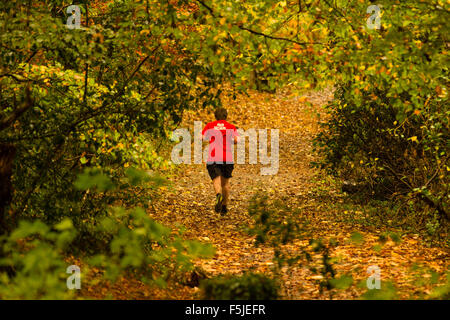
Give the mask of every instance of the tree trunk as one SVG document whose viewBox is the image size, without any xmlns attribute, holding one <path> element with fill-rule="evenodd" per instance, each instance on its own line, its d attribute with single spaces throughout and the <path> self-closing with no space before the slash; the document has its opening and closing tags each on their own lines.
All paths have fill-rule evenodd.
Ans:
<svg viewBox="0 0 450 320">
<path fill-rule="evenodd" d="M 11 179 L 12 173 L 12 167 L 16 152 L 16 149 L 14 145 L 6 144 L 0 144 L 0 236 L 8 233 L 10 228 L 7 222 L 7 211 L 6 209 L 10 202 L 11 202 L 13 190 Z M 10 266 L 0 265 L 0 273 L 5 272 L 9 277 L 13 277 L 15 273 L 14 267 Z M 5 255 L 3 248 L 3 245 L 0 240 L 0 258 L 4 257 Z"/>
<path fill-rule="evenodd" d="M 11 202 L 13 189 L 11 180 L 12 172 L 12 167 L 14 159 L 16 153 L 16 149 L 14 145 L 6 144 L 0 144 L 0 235 L 7 233 L 8 229 L 6 208 L 9 204 Z"/>
</svg>

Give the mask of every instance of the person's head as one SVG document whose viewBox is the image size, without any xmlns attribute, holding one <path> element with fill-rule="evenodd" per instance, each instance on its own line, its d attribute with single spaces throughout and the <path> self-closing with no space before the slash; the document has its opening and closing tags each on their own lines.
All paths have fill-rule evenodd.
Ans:
<svg viewBox="0 0 450 320">
<path fill-rule="evenodd" d="M 216 120 L 226 120 L 227 118 L 227 110 L 224 108 L 220 108 L 216 109 L 214 113 Z"/>
</svg>

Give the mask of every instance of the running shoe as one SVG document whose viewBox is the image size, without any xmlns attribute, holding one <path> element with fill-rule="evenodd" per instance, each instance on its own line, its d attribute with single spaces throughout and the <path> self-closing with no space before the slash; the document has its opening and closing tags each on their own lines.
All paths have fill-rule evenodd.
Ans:
<svg viewBox="0 0 450 320">
<path fill-rule="evenodd" d="M 216 196 L 215 212 L 219 213 L 220 211 L 221 213 L 223 198 L 222 194 L 218 193 Z"/>
</svg>

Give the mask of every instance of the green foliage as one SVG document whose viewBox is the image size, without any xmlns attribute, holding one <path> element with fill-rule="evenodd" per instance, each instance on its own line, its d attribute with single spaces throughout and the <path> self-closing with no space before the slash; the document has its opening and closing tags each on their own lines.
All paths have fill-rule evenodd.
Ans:
<svg viewBox="0 0 450 320">
<path fill-rule="evenodd" d="M 87 168 L 83 173 L 79 175 L 77 180 L 75 182 L 75 188 L 82 190 L 95 189 L 101 192 L 112 190 L 114 186 L 110 178 L 101 172 L 101 170 L 94 168 Z"/>
<path fill-rule="evenodd" d="M 367 289 L 367 290 L 361 297 L 361 299 L 368 300 L 391 300 L 398 299 L 397 291 L 395 287 L 391 282 L 387 281 L 381 281 L 381 285 L 380 289 Z M 360 285 L 361 287 L 366 288 L 366 281 L 362 281 Z"/>
<path fill-rule="evenodd" d="M 351 275 L 344 275 L 338 278 L 330 279 L 329 282 L 330 286 L 333 288 L 344 290 L 349 288 L 353 283 L 353 279 Z"/>
<path fill-rule="evenodd" d="M 312 272 L 320 274 L 322 279 L 318 281 L 319 287 L 320 292 L 323 292 L 324 289 L 329 290 L 330 298 L 332 297 L 332 293 L 330 290 L 339 286 L 346 286 L 348 279 L 344 278 L 335 279 L 336 275 L 336 271 L 333 265 L 334 262 L 330 254 L 330 249 L 338 244 L 334 241 L 330 241 L 328 244 L 324 243 L 320 240 L 310 240 L 310 244 L 314 252 L 321 254 L 321 263 L 318 268 L 314 265 L 308 267 Z M 306 253 L 307 260 L 311 263 L 312 261 L 310 254 Z"/>
<path fill-rule="evenodd" d="M 76 235 L 71 221 L 67 219 L 51 228 L 39 220 L 33 222 L 21 221 L 18 227 L 8 237 L 4 236 L 0 241 L 3 247 L 3 255 L 0 260 L 0 299 L 67 299 L 73 297 L 72 292 L 67 289 L 66 282 L 67 275 L 66 270 L 68 265 L 64 260 L 64 251 Z M 7 269 L 10 274 L 1 271 Z"/>
<path fill-rule="evenodd" d="M 166 179 L 155 173 L 151 174 L 143 170 L 139 170 L 133 167 L 128 167 L 119 177 L 105 173 L 105 170 L 94 168 L 87 168 L 79 174 L 74 184 L 77 191 L 82 192 L 85 196 L 90 195 L 95 199 L 99 197 L 102 201 L 89 202 L 91 205 L 96 204 L 97 206 L 93 212 L 86 212 L 81 206 L 78 211 L 69 212 L 73 218 L 74 224 L 79 233 L 75 241 L 71 247 L 74 251 L 82 251 L 92 253 L 107 250 L 111 235 L 104 230 L 99 230 L 97 226 L 100 220 L 108 215 L 108 207 L 119 201 L 123 204 L 131 207 L 142 206 L 144 209 L 149 207 L 149 197 L 156 197 L 160 187 L 167 184 Z M 136 195 L 143 193 L 147 196 L 142 199 Z"/>
<path fill-rule="evenodd" d="M 90 226 L 93 236 L 88 240 L 101 239 L 103 246 L 96 249 L 93 254 L 87 249 L 84 253 L 88 264 L 83 267 L 84 273 L 91 266 L 100 267 L 104 272 L 105 279 L 112 281 L 131 272 L 134 277 L 148 283 L 164 286 L 168 278 L 193 269 L 192 259 L 212 257 L 215 251 L 211 245 L 192 240 L 185 240 L 181 238 L 182 233 L 168 228 L 150 218 L 143 208 L 126 209 L 119 207 L 111 207 L 105 216 L 94 217 Z M 2 247 L 0 254 L 0 299 L 66 299 L 74 296 L 66 287 L 66 269 L 68 265 L 63 258 L 80 243 L 89 243 L 77 237 L 77 230 L 68 218 L 51 227 L 39 220 L 33 222 L 21 221 L 18 227 L 9 235 L 4 235 L 0 240 Z M 88 169 L 77 178 L 77 188 L 97 190 L 103 192 L 117 187 L 108 177 L 98 170 Z M 152 181 L 158 184 L 162 183 L 161 178 L 150 176 L 145 172 L 135 169 L 128 169 L 126 183 L 132 186 Z"/>
<path fill-rule="evenodd" d="M 430 299 L 449 300 L 450 298 L 450 272 L 447 272 L 446 277 L 446 283 L 443 285 L 436 287 L 429 296 Z"/>
<path fill-rule="evenodd" d="M 158 223 L 148 216 L 144 209 L 138 207 L 130 210 L 120 207 L 112 207 L 105 216 L 98 217 L 92 227 L 93 233 L 101 235 L 104 245 L 101 249 L 102 252 L 91 257 L 91 264 L 105 269 L 105 278 L 115 281 L 119 275 L 130 272 L 147 282 L 152 282 L 164 286 L 166 280 L 170 276 L 193 268 L 192 259 L 210 257 L 214 255 L 214 250 L 212 246 L 203 244 L 197 241 L 182 240 L 181 235 Z M 100 189 L 99 185 L 106 186 L 110 189 L 115 187 L 111 180 L 100 172 L 92 174 L 92 170 L 88 170 L 78 176 L 77 187 L 86 189 L 96 187 Z M 151 182 L 159 186 L 165 182 L 159 176 L 154 177 L 143 171 L 130 167 L 126 172 L 126 184 L 130 187 Z"/>
<path fill-rule="evenodd" d="M 203 244 L 197 241 L 187 241 L 172 233 L 170 229 L 156 222 L 148 216 L 146 212 L 140 208 L 129 210 L 117 207 L 111 210 L 109 216 L 100 220 L 98 230 L 109 235 L 110 241 L 107 253 L 95 255 L 91 260 L 91 264 L 105 268 L 105 278 L 115 280 L 117 276 L 127 271 L 131 272 L 146 282 L 152 282 L 164 286 L 166 281 L 169 277 L 178 273 L 193 269 L 192 259 L 213 257 L 214 253 L 213 247 L 208 244 Z"/>
<path fill-rule="evenodd" d="M 363 235 L 361 235 L 361 234 L 357 232 L 353 232 L 351 235 L 350 240 L 355 243 L 357 244 L 361 244 L 364 240 Z"/>
<path fill-rule="evenodd" d="M 320 240 L 313 239 L 311 234 L 307 230 L 307 221 L 299 218 L 298 213 L 278 202 L 270 201 L 269 197 L 265 194 L 257 194 L 251 200 L 249 206 L 249 213 L 254 219 L 254 225 L 248 230 L 251 235 L 256 235 L 256 245 L 263 243 L 272 247 L 274 251 L 274 259 L 275 265 L 274 274 L 279 276 L 282 267 L 286 265 L 290 267 L 300 263 L 305 263 L 312 272 L 321 275 L 321 279 L 318 283 L 320 290 L 326 289 L 330 290 L 335 285 L 340 285 L 339 281 L 333 284 L 329 282 L 335 278 L 336 272 L 333 267 L 333 260 L 330 255 L 330 249 L 337 245 L 336 241 L 329 241 L 329 243 L 325 243 Z M 307 248 L 301 247 L 293 256 L 292 252 L 286 251 L 283 246 L 297 239 L 308 239 L 313 252 L 321 255 L 321 261 L 319 267 L 313 264 L 312 254 Z"/>
<path fill-rule="evenodd" d="M 347 39 L 340 38 L 333 58 L 342 59 L 343 64 L 336 68 L 335 96 L 328 106 L 329 118 L 324 124 L 325 131 L 317 136 L 315 149 L 324 157 L 317 165 L 335 174 L 364 186 L 357 192 L 382 199 L 401 198 L 405 204 L 409 199 L 418 204 L 415 211 L 403 210 L 403 214 L 408 214 L 411 221 L 424 218 L 419 215 L 425 215 L 429 229 L 433 234 L 449 217 L 448 191 L 450 187 L 448 153 L 449 120 L 448 97 L 448 70 L 446 41 L 448 26 L 448 4 L 441 3 L 436 8 L 430 3 L 418 3 L 414 1 L 384 1 L 382 11 L 390 13 L 381 16 L 381 30 L 351 30 Z M 342 47 L 343 43 L 347 43 L 347 50 Z M 344 50 L 339 56 L 337 50 Z"/>
<path fill-rule="evenodd" d="M 220 77 L 202 57 L 212 53 L 198 46 L 199 35 L 191 34 L 182 26 L 176 27 L 173 19 L 184 20 L 176 14 L 172 3 L 151 0 L 152 14 L 139 0 L 111 1 L 103 5 L 87 3 L 82 9 L 82 28 L 71 30 L 66 27 L 68 1 L 34 1 L 14 0 L 0 3 L 0 70 L 0 106 L 0 143 L 13 143 L 17 148 L 13 181 L 16 192 L 11 207 L 16 216 L 36 217 L 53 224 L 65 217 L 88 220 L 90 215 L 104 215 L 107 205 L 118 199 L 126 202 L 130 197 L 120 198 L 119 194 L 110 193 L 103 195 L 82 191 L 80 187 L 92 183 L 105 192 L 110 188 L 100 174 L 89 182 L 96 169 L 117 182 L 123 175 L 123 169 L 132 166 L 155 170 L 169 168 L 169 162 L 161 156 L 161 149 L 169 134 L 181 120 L 183 111 L 202 105 L 219 105 L 219 101 L 215 87 Z M 20 110 L 21 102 L 27 100 L 26 87 L 30 87 L 32 102 Z M 73 188 L 77 175 L 86 168 L 93 168 L 89 175 L 80 177 Z M 188 17 L 192 24 L 196 20 L 192 15 Z M 10 118 L 16 121 L 3 122 Z"/>
<path fill-rule="evenodd" d="M 167 264 L 153 279 L 162 279 L 179 264 L 188 266 L 188 257 L 207 253 L 199 243 L 183 241 L 143 214 L 143 209 L 107 209 L 119 203 L 123 208 L 149 206 L 163 180 L 126 168 L 135 167 L 156 171 L 171 167 L 161 152 L 172 130 L 180 123 L 184 110 L 221 105 L 219 84 L 229 82 L 236 91 L 257 88 L 271 91 L 284 84 L 292 84 L 296 91 L 333 84 L 336 98 L 327 106 L 330 116 L 325 125 L 327 132 L 318 136 L 315 146 L 324 159 L 317 165 L 333 173 L 366 186 L 369 194 L 383 200 L 398 197 L 401 201 L 398 209 L 389 211 L 414 220 L 431 234 L 438 233 L 449 214 L 449 165 L 448 54 L 448 3 L 441 0 L 429 2 L 387 0 L 383 2 L 382 29 L 369 30 L 365 27 L 367 3 L 363 1 L 300 1 L 291 3 L 277 0 L 225 1 L 108 1 L 101 4 L 85 1 L 81 29 L 70 30 L 65 26 L 68 16 L 65 9 L 71 0 L 44 1 L 10 0 L 0 2 L 0 143 L 14 144 L 17 152 L 13 170 L 14 198 L 8 210 L 15 219 L 41 219 L 44 225 L 52 225 L 70 218 L 78 234 L 71 248 L 83 248 L 90 253 L 100 251 L 98 262 L 107 268 L 107 258 L 114 262 L 108 274 L 114 275 L 130 269 L 145 271 L 147 263 Z M 294 263 L 301 258 L 285 256 L 279 246 L 306 235 L 296 222 L 283 217 L 283 206 L 262 200 L 248 211 L 255 217 L 256 226 L 250 231 L 258 242 L 273 245 L 278 264 Z M 43 227 L 35 226 L 46 240 L 36 248 L 49 246 Z M 329 278 L 331 263 L 327 256 L 324 265 Z M 320 245 L 318 250 L 326 256 L 329 245 Z"/>
<path fill-rule="evenodd" d="M 288 243 L 295 239 L 304 237 L 303 229 L 300 228 L 301 224 L 293 220 L 287 212 L 296 214 L 296 212 L 291 212 L 293 210 L 280 201 L 271 202 L 266 194 L 256 194 L 250 201 L 248 208 L 249 215 L 252 216 L 255 221 L 255 226 L 248 229 L 249 234 L 256 236 L 256 244 L 269 244 L 275 246 Z M 302 221 L 304 225 L 308 222 Z"/>
<path fill-rule="evenodd" d="M 203 297 L 203 299 L 210 300 L 273 300 L 278 298 L 279 294 L 279 287 L 275 280 L 261 274 L 248 273 L 241 276 L 234 276 L 230 275 L 226 276 L 222 276 L 206 280 L 201 281 L 201 286 Z"/>
</svg>

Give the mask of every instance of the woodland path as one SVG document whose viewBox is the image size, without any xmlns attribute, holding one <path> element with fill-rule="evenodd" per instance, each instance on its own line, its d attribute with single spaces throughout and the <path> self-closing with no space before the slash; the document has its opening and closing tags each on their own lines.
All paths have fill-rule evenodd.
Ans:
<svg viewBox="0 0 450 320">
<path fill-rule="evenodd" d="M 380 252 L 375 252 L 372 248 L 377 242 L 379 235 L 383 230 L 366 230 L 362 227 L 336 222 L 336 216 L 346 214 L 329 208 L 334 202 L 343 202 L 343 195 L 327 181 L 320 179 L 320 173 L 309 166 L 312 159 L 312 139 L 319 129 L 318 113 L 324 115 L 322 107 L 332 95 L 330 91 L 309 93 L 299 98 L 287 92 L 274 95 L 266 93 L 252 92 L 247 96 L 239 96 L 236 101 L 225 100 L 224 104 L 229 112 L 229 121 L 246 130 L 250 128 L 280 128 L 279 172 L 275 175 L 260 176 L 260 165 L 236 165 L 231 182 L 231 198 L 230 211 L 224 218 L 213 211 L 214 192 L 205 165 L 185 165 L 173 180 L 174 192 L 161 200 L 157 207 L 157 213 L 154 218 L 168 225 L 182 224 L 187 227 L 186 237 L 212 243 L 218 249 L 214 259 L 199 262 L 200 266 L 212 275 L 224 273 L 241 273 L 246 270 L 266 272 L 272 267 L 273 251 L 269 248 L 254 246 L 254 239 L 245 232 L 244 227 L 252 221 L 247 212 L 249 200 L 257 191 L 265 191 L 272 198 L 280 199 L 291 207 L 300 208 L 300 214 L 310 220 L 315 238 L 336 239 L 340 244 L 332 253 L 338 260 L 336 267 L 340 275 L 350 271 L 356 281 L 367 278 L 367 268 L 371 265 L 378 265 L 382 271 L 382 279 L 394 279 L 400 293 L 403 285 L 408 292 L 411 280 L 403 274 L 414 262 L 425 264 L 438 272 L 449 268 L 449 253 L 439 249 L 426 248 L 420 245 L 416 236 L 403 237 L 400 244 L 386 243 Z M 320 294 L 317 283 L 318 277 L 305 268 L 299 267 L 284 273 L 286 284 L 284 295 L 288 298 L 299 299 L 329 298 L 327 294 Z M 193 129 L 193 121 L 209 122 L 214 120 L 211 113 L 202 112 L 186 116 L 182 125 Z M 364 235 L 364 244 L 358 245 L 347 241 L 353 231 Z M 356 288 L 351 297 L 348 292 L 340 298 L 354 298 L 359 295 Z M 299 246 L 308 244 L 304 241 Z"/>
<path fill-rule="evenodd" d="M 449 269 L 450 253 L 442 248 L 429 248 L 424 246 L 417 235 L 402 236 L 400 244 L 389 240 L 378 252 L 372 248 L 378 244 L 378 237 L 383 231 L 353 223 L 339 222 L 348 212 L 336 205 L 345 202 L 345 196 L 324 173 L 310 167 L 310 163 L 314 158 L 312 151 L 312 139 L 320 128 L 318 114 L 325 116 L 322 107 L 332 95 L 331 91 L 314 92 L 298 97 L 286 92 L 275 94 L 263 93 L 254 91 L 245 96 L 241 95 L 235 100 L 224 100 L 223 104 L 228 110 L 230 122 L 243 129 L 280 128 L 279 170 L 276 175 L 260 176 L 260 165 L 236 165 L 231 182 L 231 200 L 229 213 L 223 217 L 213 211 L 214 192 L 204 164 L 182 165 L 171 180 L 172 185 L 154 205 L 155 211 L 150 214 L 152 218 L 170 227 L 181 225 L 186 227 L 186 238 L 209 242 L 216 248 L 216 255 L 210 260 L 200 260 L 195 263 L 212 276 L 226 273 L 239 274 L 249 270 L 269 274 L 272 267 L 273 249 L 263 246 L 256 247 L 254 237 L 248 235 L 244 228 L 253 222 L 247 211 L 250 198 L 257 192 L 265 192 L 273 199 L 280 199 L 291 208 L 298 208 L 300 217 L 308 219 L 311 235 L 316 239 L 335 239 L 339 245 L 331 250 L 338 276 L 348 273 L 352 275 L 355 282 L 365 281 L 368 277 L 367 268 L 372 265 L 380 266 L 382 280 L 393 280 L 401 298 L 413 294 L 430 294 L 430 287 L 414 287 L 414 277 L 408 272 L 415 262 L 439 273 Z M 138 281 L 126 279 L 107 289 L 115 298 L 136 299 L 198 299 L 198 287 L 178 286 L 163 290 L 150 289 Z M 330 299 L 328 292 L 320 293 L 318 283 L 321 277 L 309 270 L 306 266 L 299 265 L 293 268 L 282 270 L 283 286 L 283 299 Z M 193 129 L 193 121 L 202 121 L 203 125 L 214 120 L 212 114 L 205 111 L 186 114 L 181 127 Z M 356 299 L 366 290 L 355 288 L 333 294 L 334 299 Z M 308 240 L 299 240 L 286 247 L 293 252 L 298 252 L 299 247 L 308 247 Z M 364 241 L 360 244 L 349 241 L 352 232 L 357 232 L 363 236 Z M 416 277 L 431 277 L 430 273 Z M 321 255 L 316 255 L 318 266 Z"/>
</svg>

